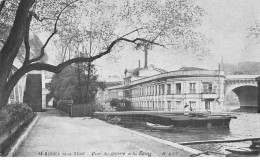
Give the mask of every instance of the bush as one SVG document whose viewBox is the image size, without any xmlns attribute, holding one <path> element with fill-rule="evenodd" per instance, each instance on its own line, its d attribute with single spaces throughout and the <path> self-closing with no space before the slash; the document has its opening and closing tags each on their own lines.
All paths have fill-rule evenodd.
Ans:
<svg viewBox="0 0 260 160">
<path fill-rule="evenodd" d="M 101 120 L 105 121 L 111 124 L 119 125 L 121 121 L 121 118 L 117 116 L 105 115 L 99 115 L 95 117 Z"/>
<path fill-rule="evenodd" d="M 104 106 L 97 102 L 93 104 L 94 112 L 104 112 L 106 109 Z"/>
<path fill-rule="evenodd" d="M 5 124 L 11 123 L 22 120 L 23 118 L 32 113 L 33 113 L 32 109 L 26 104 L 16 103 L 18 104 L 11 104 L 3 107 L 1 111 L 0 112 L 0 121 Z"/>
<path fill-rule="evenodd" d="M 124 99 L 117 99 L 115 98 L 111 100 L 110 103 L 111 107 L 113 107 L 117 110 L 115 111 L 130 111 L 132 110 L 131 101 Z"/>
</svg>

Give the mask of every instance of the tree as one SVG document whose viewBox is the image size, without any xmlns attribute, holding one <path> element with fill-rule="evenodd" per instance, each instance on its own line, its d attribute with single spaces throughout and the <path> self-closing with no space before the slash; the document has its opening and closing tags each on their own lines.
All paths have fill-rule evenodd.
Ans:
<svg viewBox="0 0 260 160">
<path fill-rule="evenodd" d="M 91 82 L 89 86 L 89 92 L 86 92 L 87 76 L 87 75 L 84 71 L 83 67 L 80 67 L 80 71 L 77 65 L 84 65 L 82 64 L 75 64 L 70 67 L 66 67 L 61 73 L 54 75 L 50 84 L 50 90 L 56 100 L 72 100 L 77 104 L 93 102 L 95 100 L 95 96 L 97 92 L 98 88 L 104 89 L 106 85 L 102 82 L 98 82 L 98 77 L 95 72 L 95 69 L 92 65 L 91 70 L 92 70 L 89 81 Z M 80 74 L 78 74 L 78 70 L 79 70 Z M 77 82 L 80 80 L 80 83 Z"/>
<path fill-rule="evenodd" d="M 132 102 L 126 99 L 119 99 L 113 98 L 112 100 L 111 98 L 110 105 L 111 107 L 115 108 L 116 111 L 131 111 L 133 109 L 131 103 Z"/>
<path fill-rule="evenodd" d="M 1 0 L 0 7 L 1 20 L 0 18 L 1 28 L 8 30 L 7 34 L 3 40 L 3 46 L 0 53 L 0 107 L 6 106 L 10 94 L 15 85 L 23 75 L 33 70 L 44 70 L 58 74 L 66 67 L 74 63 L 91 63 L 95 60 L 111 53 L 113 48 L 120 42 L 124 42 L 131 43 L 135 45 L 146 44 L 151 44 L 164 47 L 169 44 L 161 44 L 165 38 L 170 33 L 179 37 L 183 34 L 184 36 L 181 41 L 180 38 L 175 38 L 175 42 L 185 41 L 188 36 L 193 37 L 191 33 L 191 28 L 195 26 L 201 15 L 200 13 L 201 9 L 197 6 L 193 4 L 191 0 L 167 0 L 161 4 L 156 1 L 149 2 L 148 0 L 142 1 L 137 0 L 133 1 L 111 1 L 99 0 L 95 1 L 89 0 L 59 0 L 55 1 L 49 0 Z M 60 40 L 73 45 L 77 43 L 69 43 L 68 37 L 72 38 L 70 33 L 84 30 L 85 26 L 86 36 L 101 36 L 101 32 L 104 37 L 95 39 L 99 46 L 95 55 L 76 57 L 67 56 L 67 59 L 57 65 L 44 63 L 40 61 L 44 56 L 46 47 L 52 39 Z M 29 36 L 31 31 L 38 32 L 42 32 L 49 36 L 46 39 L 36 57 L 31 56 L 31 45 L 29 40 Z M 24 42 L 25 52 L 23 66 L 17 70 L 14 74 L 9 77 L 13 62 Z M 99 31 L 95 32 L 89 28 L 93 23 Z M 172 11 L 170 7 L 167 8 L 167 4 L 173 7 L 176 5 L 179 7 Z M 164 10 L 157 15 L 154 9 Z M 162 31 L 161 28 L 165 28 L 166 25 L 168 28 Z M 162 19 L 166 16 L 163 14 L 167 14 L 166 19 Z M 160 7 L 165 5 L 166 9 Z M 172 27 L 177 28 L 174 31 Z M 89 12 L 93 8 L 93 12 Z M 168 27 L 168 22 L 171 24 Z M 180 25 L 183 27 L 178 27 Z"/>
</svg>

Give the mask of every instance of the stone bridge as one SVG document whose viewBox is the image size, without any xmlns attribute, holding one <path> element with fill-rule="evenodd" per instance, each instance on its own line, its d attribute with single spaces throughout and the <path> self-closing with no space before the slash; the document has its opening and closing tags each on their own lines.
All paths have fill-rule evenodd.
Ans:
<svg viewBox="0 0 260 160">
<path fill-rule="evenodd" d="M 240 107 L 254 107 L 258 106 L 258 97 L 258 91 L 257 82 L 255 78 L 260 76 L 258 75 L 228 75 L 226 76 L 225 85 L 225 95 L 229 94 L 232 91 L 237 95 L 240 103 Z"/>
</svg>

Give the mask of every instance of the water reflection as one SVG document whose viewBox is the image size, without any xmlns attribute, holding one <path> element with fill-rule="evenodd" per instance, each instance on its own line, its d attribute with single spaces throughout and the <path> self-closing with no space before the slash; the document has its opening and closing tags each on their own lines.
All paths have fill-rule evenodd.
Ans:
<svg viewBox="0 0 260 160">
<path fill-rule="evenodd" d="M 234 113 L 233 115 L 237 116 L 237 119 L 232 119 L 230 123 L 230 128 L 224 127 L 208 128 L 204 127 L 198 128 L 191 127 L 183 128 L 173 128 L 173 130 L 168 131 L 164 131 L 154 130 L 152 131 L 144 125 L 137 125 L 130 127 L 133 129 L 152 136 L 167 140 L 174 142 L 187 142 L 191 141 L 212 140 L 225 140 L 229 139 L 248 138 L 256 138 L 256 137 L 260 138 L 260 114 L 254 113 Z M 247 147 L 252 143 L 248 141 L 247 142 L 225 143 L 206 144 L 194 145 L 190 145 L 192 148 L 204 151 L 210 151 L 218 156 L 226 156 L 229 152 L 224 150 L 226 148 L 239 147 Z"/>
</svg>

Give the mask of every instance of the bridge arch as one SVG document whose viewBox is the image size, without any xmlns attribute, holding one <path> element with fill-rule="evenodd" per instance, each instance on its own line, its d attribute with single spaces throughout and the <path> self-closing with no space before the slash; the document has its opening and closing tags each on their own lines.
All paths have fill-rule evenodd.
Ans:
<svg viewBox="0 0 260 160">
<path fill-rule="evenodd" d="M 226 79 L 225 84 L 225 95 L 227 95 L 231 92 L 234 92 L 237 96 L 239 100 L 240 104 L 240 107 L 256 107 L 258 103 L 257 102 L 258 90 L 257 83 L 255 80 L 255 75 L 239 75 L 237 76 L 233 76 Z"/>
<path fill-rule="evenodd" d="M 246 86 L 241 86 L 233 89 L 232 91 L 236 94 L 238 98 L 240 103 L 240 107 L 255 107 L 257 106 L 257 102 L 258 88 L 256 86 L 248 85 L 244 85 Z"/>
</svg>

